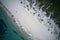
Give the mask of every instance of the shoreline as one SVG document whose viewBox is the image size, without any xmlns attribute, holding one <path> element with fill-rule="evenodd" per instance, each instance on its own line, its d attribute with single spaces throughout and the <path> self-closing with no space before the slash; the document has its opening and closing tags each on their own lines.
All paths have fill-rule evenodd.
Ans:
<svg viewBox="0 0 60 40">
<path fill-rule="evenodd" d="M 14 30 L 15 34 L 18 30 L 18 36 L 20 32 L 21 33 L 24 34 L 22 36 L 26 39 L 27 37 L 27 40 L 28 40 L 29 35 L 25 32 L 24 31 L 21 26 L 18 26 L 13 16 L 15 16 L 10 13 L 12 12 L 9 12 L 9 11 L 5 6 L 0 3 L 0 7 L 7 13 L 5 14 L 4 14 L 7 18 L 14 26 L 15 27 L 13 27 L 15 31 Z"/>
<path fill-rule="evenodd" d="M 30 33 L 32 34 L 30 35 L 31 38 L 31 35 L 32 35 L 32 37 L 33 39 L 32 40 L 39 40 L 40 39 L 40 40 L 47 40 L 47 39 L 50 39 L 53 40 L 56 39 L 56 35 L 55 35 L 55 26 L 57 26 L 57 25 L 55 25 L 54 20 L 50 19 L 50 17 L 46 17 L 46 15 L 45 15 L 46 13 L 43 12 L 42 10 L 39 11 L 38 9 L 35 7 L 36 8 L 36 12 L 38 12 L 38 13 L 36 13 L 36 16 L 33 16 L 33 12 L 32 11 L 34 10 L 30 10 L 30 11 L 26 10 L 27 8 L 25 8 L 22 5 L 21 6 L 19 1 L 16 1 L 14 2 L 14 0 L 13 1 L 12 0 L 7 2 L 7 4 L 6 1 L 2 1 L 3 5 L 7 8 L 5 10 L 7 13 L 4 15 L 7 16 L 7 19 L 10 20 L 11 24 L 13 24 L 15 27 L 12 28 L 15 28 L 16 31 L 14 31 L 17 34 L 17 32 L 16 31 L 18 31 L 19 34 L 21 32 L 25 38 L 27 38 L 27 40 L 30 40 L 30 39 L 28 39 Z M 30 11 L 32 12 L 32 14 L 30 14 Z M 26 5 L 29 5 L 29 4 L 27 4 L 28 2 L 27 2 Z M 35 9 L 32 7 L 32 9 Z M 39 14 L 42 16 L 39 16 Z M 32 5 L 33 7 L 34 5 Z M 58 31 L 58 29 L 56 29 Z M 24 1 L 21 1 L 24 2 Z M 29 13 L 27 14 L 27 13 Z M 35 19 L 35 18 L 37 18 Z M 32 19 L 30 20 L 30 19 Z M 47 31 L 45 32 L 45 31 Z M 43 35 L 45 35 L 43 36 Z M 48 36 L 48 35 L 50 35 Z M 45 37 L 45 36 L 47 36 Z M 8 3 L 9 2 L 9 3 Z M 24 4 L 23 4 L 24 5 Z M 4 7 L 3 7 L 4 8 Z M 6 10 L 7 9 L 7 10 Z M 8 11 L 8 12 L 7 11 Z M 41 22 L 41 23 L 40 23 Z M 21 24 L 21 25 L 20 25 Z M 50 30 L 49 30 L 50 29 Z M 20 31 L 19 30 L 20 30 Z"/>
</svg>

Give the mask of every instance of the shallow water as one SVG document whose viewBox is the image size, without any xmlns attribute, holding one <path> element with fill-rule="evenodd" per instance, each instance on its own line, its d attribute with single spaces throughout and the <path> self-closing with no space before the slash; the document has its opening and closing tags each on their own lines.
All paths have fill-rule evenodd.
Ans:
<svg viewBox="0 0 60 40">
<path fill-rule="evenodd" d="M 0 40 L 25 40 L 23 36 L 22 35 L 24 34 L 19 33 L 18 35 L 18 31 L 14 28 L 14 26 L 8 18 L 6 17 L 9 17 L 3 14 L 7 13 L 1 8 L 0 9 Z"/>
</svg>

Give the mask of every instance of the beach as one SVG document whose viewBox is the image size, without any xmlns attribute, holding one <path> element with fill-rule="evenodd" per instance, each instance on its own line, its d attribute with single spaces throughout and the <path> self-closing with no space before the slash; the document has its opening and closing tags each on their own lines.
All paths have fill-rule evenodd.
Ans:
<svg viewBox="0 0 60 40">
<path fill-rule="evenodd" d="M 59 25 L 55 24 L 54 20 L 50 18 L 51 17 L 51 15 L 48 16 L 46 16 L 47 12 L 44 12 L 47 11 L 45 10 L 45 11 L 42 10 L 44 8 L 44 5 L 41 4 L 43 6 L 39 9 L 39 6 L 38 7 L 39 3 L 36 4 L 36 1 L 31 1 L 35 3 L 31 3 L 26 0 L 5 0 L 3 1 L 3 0 L 0 1 L 2 2 L 2 5 L 4 5 L 4 6 L 2 6 L 6 13 L 4 14 L 6 16 L 7 20 L 11 21 L 9 22 L 10 23 L 10 25 L 13 25 L 13 26 L 11 26 L 12 29 L 17 30 L 17 31 L 12 31 L 17 34 L 17 31 L 18 31 L 18 34 L 21 36 L 22 35 L 24 37 L 23 39 L 25 40 L 57 40 L 58 34 L 59 33 L 59 28 L 57 27 Z M 48 9 L 49 7 L 45 9 Z M 52 14 L 53 12 L 50 12 Z M 22 34 L 20 35 L 20 33 Z M 9 24 L 6 22 L 6 23 Z M 36 5 L 35 5 L 36 4 Z M 10 22 L 11 22 L 11 23 Z M 19 38 L 19 37 L 18 38 Z"/>
<path fill-rule="evenodd" d="M 19 36 L 17 36 L 19 40 L 23 40 L 24 39 L 24 40 L 27 40 L 28 39 L 29 35 L 26 32 L 24 32 L 24 30 L 22 29 L 22 27 L 17 25 L 16 21 L 15 22 L 14 15 L 12 16 L 11 12 L 8 11 L 8 9 L 6 8 L 4 6 L 0 4 L 0 6 L 6 13 L 1 14 L 5 16 L 5 18 L 3 18 L 6 24 L 9 25 L 10 27 L 8 27 L 8 30 L 6 36 L 8 36 L 7 38 L 9 37 L 8 35 L 10 35 L 10 32 L 9 32 L 10 29 L 12 31 L 12 35 L 11 36 L 13 40 L 14 38 L 13 38 L 14 36 L 12 37 L 13 34 L 14 34 Z M 4 40 L 8 40 L 8 39 L 5 38 Z M 12 40 L 9 38 L 9 40 Z M 22 37 L 22 39 L 20 39 Z M 7 18 L 5 19 L 5 18 Z M 7 34 L 9 34 L 7 35 Z M 20 24 L 21 25 L 21 24 Z M 16 39 L 15 39 L 16 40 Z"/>
</svg>

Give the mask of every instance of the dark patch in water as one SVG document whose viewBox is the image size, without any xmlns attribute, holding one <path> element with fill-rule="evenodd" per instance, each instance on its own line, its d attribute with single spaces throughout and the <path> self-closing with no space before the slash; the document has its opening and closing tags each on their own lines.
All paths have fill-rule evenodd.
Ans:
<svg viewBox="0 0 60 40">
<path fill-rule="evenodd" d="M 19 34 L 14 30 L 12 31 L 16 34 Z"/>
<path fill-rule="evenodd" d="M 0 40 L 2 40 L 2 37 L 0 37 Z"/>
<path fill-rule="evenodd" d="M 3 20 L 1 18 L 0 20 L 0 40 L 2 40 L 2 37 L 5 33 L 7 27 Z"/>
<path fill-rule="evenodd" d="M 6 29 L 6 27 L 7 27 L 2 19 L 0 19 L 0 35 L 3 35 L 5 33 Z"/>
<path fill-rule="evenodd" d="M 21 37 L 22 40 L 24 40 L 24 37 Z"/>
</svg>

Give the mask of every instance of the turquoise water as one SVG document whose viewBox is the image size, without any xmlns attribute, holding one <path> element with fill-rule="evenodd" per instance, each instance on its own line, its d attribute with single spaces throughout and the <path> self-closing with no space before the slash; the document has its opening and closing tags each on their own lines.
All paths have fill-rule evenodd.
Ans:
<svg viewBox="0 0 60 40">
<path fill-rule="evenodd" d="M 7 17 L 8 16 L 4 15 L 5 13 L 3 9 L 1 7 L 0 9 L 0 40 L 25 40 L 24 36 L 21 36 L 24 34 L 19 33 L 15 30 L 14 26 L 11 22 Z"/>
</svg>

